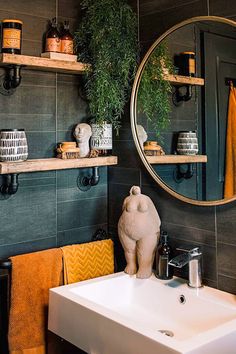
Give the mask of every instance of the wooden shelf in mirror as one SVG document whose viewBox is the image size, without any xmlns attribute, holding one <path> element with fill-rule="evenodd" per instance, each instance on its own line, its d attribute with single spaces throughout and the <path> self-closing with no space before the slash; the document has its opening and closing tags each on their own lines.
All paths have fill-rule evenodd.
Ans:
<svg viewBox="0 0 236 354">
<path fill-rule="evenodd" d="M 207 156 L 205 155 L 164 155 L 160 156 L 146 156 L 147 161 L 151 164 L 175 164 L 194 163 L 206 163 L 207 161 Z"/>
<path fill-rule="evenodd" d="M 65 160 L 57 158 L 36 159 L 28 160 L 21 162 L 0 162 L 0 174 L 13 174 L 42 171 L 59 170 L 81 168 L 94 167 L 103 166 L 116 165 L 118 162 L 117 156 L 107 156 L 103 157 L 88 158 L 74 159 L 69 159 Z"/>
<path fill-rule="evenodd" d="M 10 54 L 2 53 L 0 56 L 0 65 L 2 66 L 13 65 L 17 65 L 24 66 L 29 69 L 39 70 L 46 71 L 53 71 L 61 73 L 78 74 L 83 73 L 86 69 L 86 64 L 79 62 L 75 62 L 60 60 L 37 57 L 24 55 Z"/>
<path fill-rule="evenodd" d="M 192 77 L 176 75 L 165 75 L 164 78 L 165 80 L 170 82 L 175 85 L 196 85 L 203 86 L 204 84 L 204 79 L 196 77 Z"/>
</svg>

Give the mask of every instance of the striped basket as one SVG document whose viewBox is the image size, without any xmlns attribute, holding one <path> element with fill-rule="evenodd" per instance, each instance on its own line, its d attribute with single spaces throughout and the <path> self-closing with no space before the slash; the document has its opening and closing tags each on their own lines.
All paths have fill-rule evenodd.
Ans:
<svg viewBox="0 0 236 354">
<path fill-rule="evenodd" d="M 0 131 L 0 161 L 6 162 L 13 161 L 23 161 L 27 160 L 28 156 L 28 148 L 27 141 L 24 129 L 10 129 L 6 130 L 6 129 Z"/>
</svg>

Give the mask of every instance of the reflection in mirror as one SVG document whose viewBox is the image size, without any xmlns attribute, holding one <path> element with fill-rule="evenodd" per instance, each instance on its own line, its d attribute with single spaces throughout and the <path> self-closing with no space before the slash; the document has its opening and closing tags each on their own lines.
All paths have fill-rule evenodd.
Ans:
<svg viewBox="0 0 236 354">
<path fill-rule="evenodd" d="M 157 40 L 155 45 L 149 50 L 149 55 L 144 58 L 144 64 L 137 82 L 135 120 L 137 127 L 139 143 L 143 154 L 162 184 L 171 190 L 172 194 L 177 193 L 185 198 L 198 201 L 218 201 L 227 198 L 233 198 L 236 193 L 236 90 L 233 86 L 236 82 L 236 30 L 232 21 L 222 20 L 229 23 L 219 22 L 215 20 L 188 21 L 191 22 L 171 32 L 161 41 Z"/>
</svg>

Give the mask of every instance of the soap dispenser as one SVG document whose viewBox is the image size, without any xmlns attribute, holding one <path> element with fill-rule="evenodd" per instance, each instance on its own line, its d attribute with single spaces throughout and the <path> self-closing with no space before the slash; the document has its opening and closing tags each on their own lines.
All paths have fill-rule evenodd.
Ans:
<svg viewBox="0 0 236 354">
<path fill-rule="evenodd" d="M 170 255 L 171 253 L 171 248 L 168 243 L 168 235 L 166 231 L 162 231 L 161 234 L 160 238 L 160 242 L 157 248 L 156 257 L 156 274 L 155 272 L 156 277 L 163 280 L 167 280 L 172 278 L 173 276 L 173 268 L 169 266 Z"/>
</svg>

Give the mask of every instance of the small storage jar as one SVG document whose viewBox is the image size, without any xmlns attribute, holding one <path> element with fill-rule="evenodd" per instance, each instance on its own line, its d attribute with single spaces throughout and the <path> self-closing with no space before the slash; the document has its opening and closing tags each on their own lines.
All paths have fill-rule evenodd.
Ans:
<svg viewBox="0 0 236 354">
<path fill-rule="evenodd" d="M 21 20 L 9 19 L 4 19 L 2 22 L 2 53 L 17 54 L 21 54 L 22 36 L 22 26 L 23 22 Z"/>
<path fill-rule="evenodd" d="M 12 162 L 23 161 L 27 160 L 28 156 L 28 146 L 26 137 L 24 129 L 4 129 L 0 131 L 0 161 L 5 162 Z"/>
</svg>

